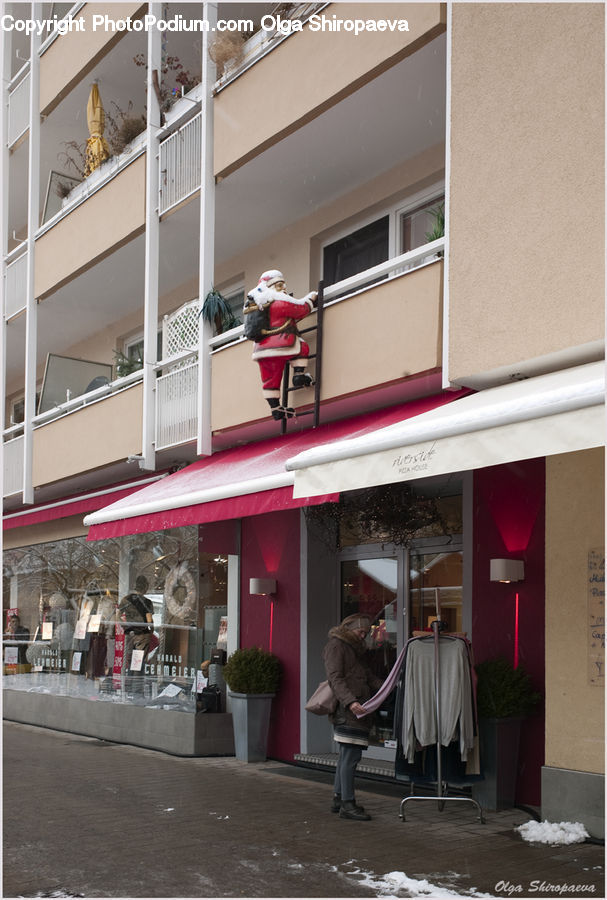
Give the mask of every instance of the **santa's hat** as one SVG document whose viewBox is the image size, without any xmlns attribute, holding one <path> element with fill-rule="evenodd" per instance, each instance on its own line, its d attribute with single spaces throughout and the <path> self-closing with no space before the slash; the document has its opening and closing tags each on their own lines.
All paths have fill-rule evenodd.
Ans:
<svg viewBox="0 0 607 900">
<path fill-rule="evenodd" d="M 271 287 L 278 282 L 285 280 L 283 273 L 278 270 L 268 270 L 260 275 L 258 285 L 258 287 Z"/>
</svg>

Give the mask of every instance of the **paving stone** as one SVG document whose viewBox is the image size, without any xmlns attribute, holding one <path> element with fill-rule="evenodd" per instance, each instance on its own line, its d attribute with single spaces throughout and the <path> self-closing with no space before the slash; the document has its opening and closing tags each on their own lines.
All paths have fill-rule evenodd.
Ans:
<svg viewBox="0 0 607 900">
<path fill-rule="evenodd" d="M 442 897 L 445 889 L 465 897 L 480 892 L 497 897 L 604 897 L 604 848 L 596 844 L 550 847 L 526 844 L 513 829 L 530 817 L 520 809 L 486 814 L 486 824 L 479 824 L 473 804 L 447 804 L 441 813 L 434 802 L 408 802 L 405 823 L 398 817 L 404 786 L 359 779 L 357 797 L 374 817 L 370 822 L 348 822 L 329 812 L 332 775 L 272 761 L 247 765 L 232 758 L 183 759 L 151 751 L 13 723 L 4 723 L 4 897 L 34 897 L 57 891 L 63 896 L 140 898 L 295 897 L 319 898 L 413 896 L 407 889 L 391 889 L 382 881 L 387 873 L 399 872 L 434 885 L 429 896 Z M 586 892 L 562 892 L 562 885 L 588 885 Z M 529 892 L 532 881 L 545 888 Z"/>
</svg>

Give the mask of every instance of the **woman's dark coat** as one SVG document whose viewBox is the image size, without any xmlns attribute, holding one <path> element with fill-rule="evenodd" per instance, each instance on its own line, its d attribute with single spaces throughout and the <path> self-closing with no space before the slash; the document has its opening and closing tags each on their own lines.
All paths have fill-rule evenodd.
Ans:
<svg viewBox="0 0 607 900">
<path fill-rule="evenodd" d="M 369 715 L 358 720 L 348 707 L 353 702 L 365 703 L 381 686 L 383 682 L 373 674 L 367 662 L 367 651 L 365 643 L 351 630 L 336 625 L 329 633 L 329 640 L 324 650 L 324 661 L 328 681 L 338 701 L 337 708 L 331 719 L 335 728 L 336 737 L 346 740 L 350 737 L 356 741 L 357 736 L 364 742 L 370 730 L 373 717 Z"/>
</svg>

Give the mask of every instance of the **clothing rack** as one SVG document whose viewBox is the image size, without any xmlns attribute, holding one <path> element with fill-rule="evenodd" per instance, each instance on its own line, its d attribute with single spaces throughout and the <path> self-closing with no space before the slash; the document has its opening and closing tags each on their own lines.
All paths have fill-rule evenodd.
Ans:
<svg viewBox="0 0 607 900">
<path fill-rule="evenodd" d="M 436 618 L 431 624 L 434 640 L 434 664 L 435 700 L 437 735 L 436 749 L 437 759 L 437 790 L 436 797 L 427 795 L 418 796 L 412 794 L 401 800 L 399 817 L 405 822 L 405 804 L 410 801 L 438 801 L 438 810 L 442 812 L 446 802 L 461 802 L 473 804 L 478 811 L 478 816 L 481 823 L 485 824 L 482 808 L 473 797 L 456 797 L 447 795 L 448 785 L 444 784 L 442 778 L 441 725 L 440 671 L 440 645 L 439 641 L 440 631 L 447 627 L 440 619 L 439 589 L 435 589 Z M 412 782 L 412 791 L 414 786 Z"/>
</svg>

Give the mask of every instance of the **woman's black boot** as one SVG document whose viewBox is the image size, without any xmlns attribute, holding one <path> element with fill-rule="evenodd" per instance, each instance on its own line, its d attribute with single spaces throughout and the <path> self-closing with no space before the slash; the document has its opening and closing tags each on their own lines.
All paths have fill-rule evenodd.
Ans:
<svg viewBox="0 0 607 900">
<path fill-rule="evenodd" d="M 366 813 L 363 807 L 357 806 L 354 801 L 346 801 L 342 803 L 339 814 L 340 818 L 350 819 L 354 820 L 365 821 L 371 820 L 371 816 Z"/>
</svg>

